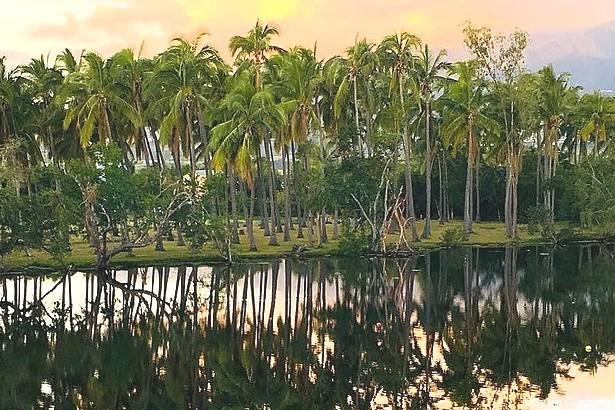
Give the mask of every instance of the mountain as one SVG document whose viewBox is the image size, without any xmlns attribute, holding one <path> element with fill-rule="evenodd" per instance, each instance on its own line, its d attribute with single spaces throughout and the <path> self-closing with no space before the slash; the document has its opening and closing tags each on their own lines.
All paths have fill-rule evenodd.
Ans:
<svg viewBox="0 0 615 410">
<path fill-rule="evenodd" d="M 572 82 L 582 86 L 587 92 L 598 89 L 612 92 L 615 88 L 615 21 L 614 21 L 591 28 L 577 31 L 552 33 L 535 33 L 530 35 L 530 45 L 527 52 L 526 61 L 528 68 L 532 70 L 537 70 L 548 64 L 552 64 L 558 72 L 569 72 L 572 76 Z"/>
</svg>

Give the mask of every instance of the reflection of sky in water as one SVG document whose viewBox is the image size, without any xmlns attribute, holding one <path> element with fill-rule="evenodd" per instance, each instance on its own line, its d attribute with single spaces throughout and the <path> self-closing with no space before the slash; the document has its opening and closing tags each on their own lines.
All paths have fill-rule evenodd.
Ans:
<svg viewBox="0 0 615 410">
<path fill-rule="evenodd" d="M 279 324 L 290 318 L 291 332 L 303 319 L 309 304 L 315 312 L 357 302 L 357 284 L 324 266 L 311 270 L 309 278 L 295 260 L 287 270 L 286 261 L 280 261 L 279 265 L 263 264 L 239 265 L 237 269 L 243 273 L 236 281 L 236 289 L 229 288 L 230 298 L 227 305 L 227 288 L 220 289 L 217 315 L 217 324 L 224 325 L 228 307 L 235 305 L 235 318 L 241 314 L 244 290 L 246 294 L 245 313 L 245 333 L 252 330 L 254 316 L 261 317 L 266 321 L 273 305 L 273 332 L 279 332 Z M 528 391 L 528 380 L 521 374 L 509 389 L 482 388 L 483 404 L 489 403 L 494 408 L 502 408 L 507 400 L 521 400 L 518 408 L 539 409 L 589 409 L 615 408 L 615 368 L 599 365 L 595 373 L 581 371 L 578 365 L 559 363 L 560 368 L 569 370 L 568 377 L 557 375 L 557 386 L 546 400 L 538 400 L 536 390 Z M 115 281 L 126 283 L 131 280 L 133 289 L 143 289 L 158 295 L 164 300 L 167 311 L 175 298 L 187 291 L 186 309 L 192 312 L 194 284 L 192 279 L 196 268 L 199 315 L 199 322 L 204 328 L 208 324 L 210 289 L 216 270 L 210 267 L 188 268 L 152 268 L 115 271 Z M 412 300 L 411 320 L 414 338 L 422 355 L 426 355 L 429 337 L 422 324 L 416 308 L 429 304 L 430 292 L 425 290 L 425 286 L 440 286 L 434 253 L 431 258 L 431 282 L 427 282 L 424 261 L 420 260 L 415 271 L 407 267 L 408 276 L 391 273 L 365 285 L 378 287 L 379 291 L 368 295 L 374 305 L 394 307 L 401 316 L 406 308 L 405 301 Z M 94 290 L 99 286 L 95 275 L 78 272 L 71 276 L 64 286 L 58 284 L 58 278 L 48 277 L 37 279 L 36 288 L 38 295 L 45 295 L 44 304 L 48 312 L 61 305 L 64 291 L 64 304 L 69 305 L 68 290 L 72 290 L 73 312 L 78 313 L 91 308 Z M 501 295 L 505 282 L 501 272 L 484 273 L 485 268 L 481 267 L 469 273 L 467 278 L 477 290 L 474 295 L 480 318 L 487 306 L 502 309 L 503 300 Z M 19 306 L 28 306 L 34 299 L 35 279 L 22 277 L 15 279 L 7 278 L 5 287 L 0 287 L 0 297 L 4 300 L 17 302 L 15 290 L 20 295 Z M 330 334 L 321 332 L 315 324 L 309 336 L 309 344 L 320 366 L 325 364 L 324 351 L 333 356 L 337 345 Z M 523 322 L 544 316 L 554 308 L 542 303 L 535 303 L 519 291 L 515 301 L 518 317 Z M 436 334 L 432 362 L 446 370 L 444 351 L 449 348 L 442 335 Z M 452 305 L 465 315 L 467 295 L 457 291 L 450 294 Z M 516 279 L 519 284 L 538 272 L 520 262 L 516 272 Z M 431 396 L 443 398 L 435 406 L 444 409 L 455 408 L 443 392 L 433 387 Z M 371 404 L 375 408 L 388 408 L 389 397 L 381 391 L 375 394 Z M 115 289 L 116 320 L 120 320 L 124 297 L 120 289 Z M 484 251 L 483 257 L 502 261 L 493 265 L 504 270 L 502 252 Z M 373 331 L 382 333 L 376 343 L 381 347 L 387 331 L 384 325 L 377 321 Z M 153 313 L 159 308 L 157 299 L 149 295 L 143 295 Z M 43 381 L 41 388 L 42 395 L 52 395 L 51 384 Z M 311 370 L 309 378 L 313 384 L 317 375 Z M 548 254 L 538 253 L 538 260 L 548 258 Z M 520 260 L 524 259 L 530 251 L 521 251 Z M 199 357 L 200 365 L 204 366 L 207 357 Z M 407 289 L 413 289 L 411 298 L 406 297 Z M 46 315 L 45 322 L 51 326 L 51 318 Z M 464 270 L 456 266 L 459 275 L 464 275 Z M 100 322 L 105 323 L 103 314 L 99 313 Z M 108 324 L 103 324 L 101 330 L 106 331 Z M 320 274 L 325 275 L 322 281 L 317 280 Z M 413 280 L 407 288 L 405 280 Z M 278 267 L 277 278 L 273 267 Z M 276 359 L 270 358 L 272 367 Z M 607 360 L 615 357 L 606 354 Z M 361 320 L 357 312 L 355 320 Z M 449 312 L 446 320 L 452 320 Z"/>
</svg>

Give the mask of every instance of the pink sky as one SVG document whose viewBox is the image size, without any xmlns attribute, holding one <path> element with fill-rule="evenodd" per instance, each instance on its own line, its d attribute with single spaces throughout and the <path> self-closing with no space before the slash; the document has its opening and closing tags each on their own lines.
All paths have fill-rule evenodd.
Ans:
<svg viewBox="0 0 615 410">
<path fill-rule="evenodd" d="M 343 52 L 346 46 L 352 43 L 356 35 L 376 41 L 386 34 L 402 30 L 415 33 L 436 47 L 447 48 L 461 48 L 460 31 L 465 21 L 470 20 L 476 24 L 491 26 L 500 30 L 508 30 L 518 27 L 530 32 L 575 30 L 593 26 L 615 19 L 615 0 L 453 0 L 169 0 L 19 0 L 4 6 L 0 19 L 0 54 L 7 54 L 14 60 L 47 53 L 54 54 L 66 47 L 77 50 L 92 49 L 106 54 L 125 47 L 138 48 L 144 40 L 146 53 L 156 53 L 166 46 L 171 38 L 178 35 L 191 36 L 201 31 L 210 32 L 209 40 L 225 54 L 230 35 L 245 33 L 259 16 L 263 21 L 276 23 L 282 31 L 278 43 L 283 46 L 299 44 L 310 47 L 317 41 L 320 56 L 328 56 Z"/>
</svg>

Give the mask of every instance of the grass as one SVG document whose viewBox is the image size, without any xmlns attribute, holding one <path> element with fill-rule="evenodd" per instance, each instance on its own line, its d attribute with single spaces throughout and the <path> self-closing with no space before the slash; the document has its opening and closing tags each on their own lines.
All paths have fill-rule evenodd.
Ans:
<svg viewBox="0 0 615 410">
<path fill-rule="evenodd" d="M 134 250 L 133 255 L 123 254 L 114 257 L 111 262 L 112 266 L 120 267 L 168 264 L 183 264 L 222 261 L 218 253 L 210 244 L 199 250 L 193 250 L 188 246 L 178 247 L 176 242 L 164 241 L 165 252 L 157 252 L 153 246 Z M 315 235 L 311 244 L 307 238 L 300 239 L 296 238 L 297 231 L 292 231 L 290 242 L 283 242 L 283 234 L 277 234 L 279 246 L 269 246 L 269 237 L 265 237 L 260 229 L 256 229 L 255 236 L 258 252 L 248 252 L 247 236 L 240 236 L 241 244 L 233 245 L 233 255 L 236 260 L 249 259 L 262 259 L 280 257 L 291 253 L 295 244 L 306 247 L 306 256 L 322 256 L 335 254 L 338 249 L 338 241 L 331 240 L 319 246 Z M 511 243 L 526 244 L 538 244 L 544 241 L 537 235 L 529 235 L 526 225 L 519 225 L 519 237 L 515 242 L 506 237 L 504 224 L 500 222 L 483 222 L 474 224 L 474 231 L 463 245 L 484 246 L 500 246 Z M 35 267 L 59 268 L 60 264 L 45 253 L 37 251 L 29 255 L 22 251 L 11 253 L 5 260 L 5 267 L 12 269 Z M 80 238 L 74 238 L 71 244 L 72 251 L 65 261 L 65 265 L 70 265 L 76 268 L 90 268 L 94 263 L 95 257 L 87 242 Z M 437 220 L 432 222 L 432 236 L 428 239 L 424 239 L 415 244 L 416 249 L 435 248 L 441 245 L 441 235 L 448 228 L 458 229 L 463 227 L 462 221 L 453 221 L 441 225 Z M 600 236 L 599 231 L 583 230 L 580 235 L 587 238 L 596 238 Z M 393 234 L 388 237 L 388 243 L 395 244 L 398 237 Z M 419 236 L 423 230 L 423 222 L 419 221 L 418 226 Z M 332 226 L 328 224 L 328 236 L 332 239 Z"/>
</svg>

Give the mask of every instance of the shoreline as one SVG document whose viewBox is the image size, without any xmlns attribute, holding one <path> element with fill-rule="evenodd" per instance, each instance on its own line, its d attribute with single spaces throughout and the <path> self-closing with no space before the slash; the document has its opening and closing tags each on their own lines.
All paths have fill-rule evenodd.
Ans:
<svg viewBox="0 0 615 410">
<path fill-rule="evenodd" d="M 537 235 L 528 235 L 526 226 L 521 228 L 519 238 L 512 240 L 499 236 L 503 231 L 504 227 L 502 223 L 494 222 L 482 222 L 475 225 L 476 230 L 467 241 L 448 246 L 443 244 L 435 234 L 430 239 L 414 243 L 413 248 L 402 253 L 387 252 L 378 254 L 367 252 L 356 255 L 344 255 L 339 248 L 339 240 L 332 240 L 319 246 L 304 239 L 298 239 L 287 242 L 282 242 L 277 246 L 267 245 L 268 238 L 258 235 L 258 251 L 250 252 L 242 245 L 234 245 L 233 263 L 240 263 L 266 261 L 273 259 L 295 256 L 301 258 L 336 257 L 407 257 L 414 253 L 419 253 L 425 250 L 450 249 L 467 247 L 498 248 L 511 245 L 521 247 L 559 245 L 555 242 L 548 241 Z M 172 264 L 179 266 L 202 264 L 223 264 L 227 263 L 210 245 L 195 251 L 188 246 L 178 247 L 172 242 L 165 241 L 165 251 L 157 252 L 151 247 L 134 250 L 134 255 L 121 254 L 110 260 L 109 269 L 124 269 L 148 266 L 160 266 Z M 0 275 L 54 273 L 68 270 L 93 271 L 94 254 L 85 242 L 76 240 L 73 244 L 73 250 L 62 265 L 48 255 L 37 251 L 29 256 L 22 251 L 6 256 L 4 266 L 0 268 Z M 609 236 L 593 231 L 586 230 L 579 232 L 575 239 L 567 241 L 560 245 L 576 245 L 606 243 L 611 242 Z M 439 226 L 439 231 L 449 228 L 457 228 L 460 222 L 456 221 Z M 299 252 L 294 252 L 294 246 L 302 246 L 306 250 Z"/>
</svg>

